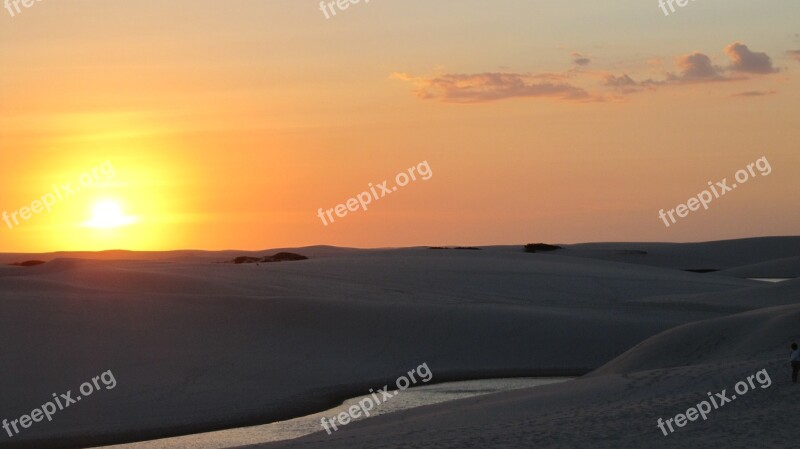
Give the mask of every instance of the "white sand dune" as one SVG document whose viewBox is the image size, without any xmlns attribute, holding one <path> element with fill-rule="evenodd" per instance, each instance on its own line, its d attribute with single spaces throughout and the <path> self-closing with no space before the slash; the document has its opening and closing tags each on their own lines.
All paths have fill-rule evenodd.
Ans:
<svg viewBox="0 0 800 449">
<path fill-rule="evenodd" d="M 646 303 L 654 306 L 660 304 L 666 309 L 676 309 L 674 308 L 705 310 L 709 309 L 717 311 L 724 309 L 728 310 L 732 313 L 774 306 L 794 304 L 800 302 L 798 295 L 798 289 L 800 281 L 796 279 L 773 284 L 750 286 L 734 291 L 726 291 L 703 294 L 689 294 L 658 296 L 631 300 L 632 303 Z"/>
<path fill-rule="evenodd" d="M 431 250 L 420 248 L 369 250 L 317 247 L 291 250 L 313 258 L 306 261 L 251 265 L 213 264 L 247 252 L 100 253 L 58 254 L 57 259 L 37 267 L 0 267 L 0 375 L 0 418 L 14 419 L 47 401 L 53 392 L 64 392 L 107 370 L 112 370 L 118 382 L 116 389 L 100 392 L 55 416 L 53 422 L 36 424 L 12 439 L 0 438 L 0 447 L 63 447 L 106 444 L 273 421 L 313 412 L 391 381 L 421 363 L 429 364 L 437 381 L 498 376 L 575 374 L 595 369 L 649 337 L 682 324 L 796 301 L 797 283 L 770 285 L 724 275 L 687 273 L 676 269 L 691 260 L 679 248 L 732 268 L 787 257 L 800 238 L 732 241 L 709 244 L 669 245 L 668 255 L 638 254 L 640 262 L 608 260 L 580 249 L 528 255 L 516 247 L 487 247 L 481 251 Z M 366 437 L 374 425 L 398 425 L 391 416 L 356 425 L 332 439 L 320 439 L 318 448 L 358 432 Z M 625 379 L 613 378 L 606 389 L 579 381 L 577 388 L 597 388 L 596 396 L 619 394 Z M 46 255 L 5 255 L 0 259 L 12 262 L 35 259 L 50 260 Z M 450 447 L 386 442 L 371 447 Z M 457 427 L 467 433 L 482 421 L 468 419 Z M 574 395 L 566 384 L 545 394 Z M 498 419 L 496 429 L 515 430 Z M 482 405 L 465 409 L 483 416 Z M 488 400 L 502 404 L 518 396 Z M 476 442 L 452 447 L 485 447 Z M 279 250 L 250 253 L 263 256 Z"/>
<path fill-rule="evenodd" d="M 249 447 L 269 449 L 357 448 L 498 448 L 519 449 L 535 447 L 652 448 L 724 447 L 729 448 L 797 448 L 797 418 L 800 414 L 800 384 L 789 384 L 788 343 L 800 337 L 800 304 L 759 310 L 681 326 L 649 339 L 588 376 L 566 383 L 463 400 L 410 410 L 357 423 L 332 435 L 317 434 L 291 441 Z M 707 393 L 718 393 L 724 390 L 733 401 L 708 414 L 708 419 L 691 422 L 666 437 L 657 426 L 657 420 L 670 418 L 707 399 Z M 755 382 L 756 388 L 737 398 L 734 385 L 765 368 L 772 382 Z"/>
<path fill-rule="evenodd" d="M 719 273 L 725 275 L 746 278 L 793 278 L 800 277 L 800 256 L 795 256 L 766 261 L 750 265 L 740 266 L 724 270 Z"/>
<path fill-rule="evenodd" d="M 800 237 L 763 237 L 743 239 L 685 244 L 671 243 L 592 243 L 571 245 L 566 248 L 564 254 L 599 259 L 680 269 L 727 269 L 761 263 L 789 257 L 797 257 L 800 252 Z"/>
<path fill-rule="evenodd" d="M 789 345 L 800 337 L 800 304 L 766 308 L 715 319 L 679 326 L 648 339 L 592 373 L 588 377 L 600 376 L 608 374 L 623 374 L 640 371 L 687 366 L 691 365 L 739 363 L 756 360 L 774 360 L 785 361 L 789 351 Z M 800 293 L 800 281 L 793 281 L 795 293 Z"/>
</svg>

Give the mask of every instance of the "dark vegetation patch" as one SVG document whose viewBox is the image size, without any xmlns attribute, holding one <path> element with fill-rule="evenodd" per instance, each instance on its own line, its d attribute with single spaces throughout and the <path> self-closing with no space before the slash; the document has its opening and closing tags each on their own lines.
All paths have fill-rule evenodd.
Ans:
<svg viewBox="0 0 800 449">
<path fill-rule="evenodd" d="M 617 253 L 620 255 L 648 255 L 647 251 L 639 250 L 622 250 Z"/>
<path fill-rule="evenodd" d="M 13 266 L 30 267 L 39 265 L 47 263 L 45 261 L 33 260 L 29 260 L 31 261 L 19 262 L 10 264 L 8 264 Z"/>
<path fill-rule="evenodd" d="M 307 260 L 308 257 L 294 253 L 284 252 L 279 252 L 277 254 L 260 258 L 256 257 L 245 256 L 237 257 L 229 262 L 236 264 L 263 263 Z"/>
<path fill-rule="evenodd" d="M 558 250 L 563 248 L 561 246 L 553 245 L 542 243 L 537 243 L 533 244 L 527 244 L 524 248 L 525 252 L 531 253 L 542 252 L 546 252 Z"/>
</svg>

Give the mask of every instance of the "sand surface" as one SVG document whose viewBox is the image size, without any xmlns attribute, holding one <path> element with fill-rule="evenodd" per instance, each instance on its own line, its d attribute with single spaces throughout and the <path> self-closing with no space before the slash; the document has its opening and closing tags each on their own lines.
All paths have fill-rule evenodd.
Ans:
<svg viewBox="0 0 800 449">
<path fill-rule="evenodd" d="M 652 352 L 642 341 L 680 325 L 707 326 L 712 339 L 730 324 L 710 325 L 720 319 L 743 320 L 754 328 L 778 326 L 761 313 L 791 314 L 799 298 L 797 281 L 773 285 L 745 279 L 739 274 L 685 272 L 687 268 L 735 269 L 756 266 L 761 277 L 784 277 L 800 253 L 800 238 L 771 238 L 697 244 L 580 244 L 555 253 L 525 254 L 517 247 L 487 247 L 480 251 L 430 250 L 424 248 L 359 250 L 318 247 L 291 250 L 313 258 L 307 261 L 252 265 L 219 264 L 243 252 L 102 253 L 42 255 L 3 255 L 0 260 L 15 262 L 33 259 L 53 260 L 37 267 L 0 267 L 0 374 L 0 417 L 14 419 L 47 401 L 54 392 L 65 392 L 110 369 L 119 384 L 112 390 L 99 392 L 13 438 L 0 438 L 0 447 L 67 447 L 99 445 L 275 421 L 318 411 L 391 381 L 422 363 L 429 364 L 436 381 L 488 377 L 579 374 L 604 366 L 598 375 L 535 392 L 492 396 L 457 406 L 445 404 L 359 422 L 334 436 L 313 435 L 289 444 L 299 447 L 531 447 L 531 443 L 589 441 L 594 437 L 622 442 L 618 427 L 660 445 L 683 436 L 662 437 L 643 412 L 677 413 L 696 391 L 686 385 L 724 385 L 738 381 L 738 370 L 771 367 L 777 380 L 780 350 L 793 336 L 788 328 L 768 337 L 754 332 L 736 348 L 751 348 L 747 354 L 713 352 L 707 344 L 686 357 L 677 336 L 666 350 Z M 783 408 L 778 381 L 774 388 L 753 393 L 754 397 L 769 395 Z M 768 415 L 769 406 L 747 407 L 745 402 L 730 407 Z M 692 424 L 684 434 L 710 429 L 710 424 Z M 717 344 L 721 347 L 739 335 L 732 332 Z M 607 364 L 636 345 L 641 355 L 629 353 Z"/>
<path fill-rule="evenodd" d="M 800 319 L 800 304 L 759 310 L 687 325 L 653 337 L 590 375 L 567 383 L 456 401 L 402 412 L 355 424 L 334 435 L 317 434 L 288 442 L 251 446 L 265 449 L 336 448 L 503 448 L 518 449 L 535 447 L 638 448 L 797 448 L 796 422 L 800 412 L 800 384 L 790 384 L 786 348 L 789 335 L 797 336 Z M 665 436 L 657 426 L 657 419 L 672 418 L 723 390 L 732 401 L 710 412 L 704 422 L 700 418 Z M 765 369 L 771 382 L 754 382 L 755 388 L 736 398 L 735 384 Z"/>
</svg>

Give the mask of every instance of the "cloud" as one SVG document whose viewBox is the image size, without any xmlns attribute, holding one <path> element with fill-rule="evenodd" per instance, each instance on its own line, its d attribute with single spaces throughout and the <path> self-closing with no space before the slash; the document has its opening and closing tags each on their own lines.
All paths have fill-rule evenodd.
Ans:
<svg viewBox="0 0 800 449">
<path fill-rule="evenodd" d="M 735 94 L 731 96 L 738 97 L 755 97 L 771 95 L 777 93 L 777 91 L 773 90 L 769 90 L 771 91 L 748 91 Z"/>
<path fill-rule="evenodd" d="M 591 61 L 589 58 L 582 54 L 578 52 L 572 52 L 571 55 L 573 58 L 573 64 L 580 66 L 584 66 L 588 65 Z"/>
<path fill-rule="evenodd" d="M 604 80 L 604 85 L 614 87 L 629 87 L 636 86 L 640 84 L 633 80 L 629 75 L 625 74 L 620 76 L 616 76 L 612 74 L 606 74 L 603 76 Z"/>
<path fill-rule="evenodd" d="M 767 74 L 777 72 L 777 69 L 773 68 L 771 59 L 766 53 L 760 52 L 753 52 L 745 45 L 739 42 L 734 42 L 723 49 L 731 60 L 730 70 L 738 72 L 757 74 Z"/>
<path fill-rule="evenodd" d="M 723 49 L 730 61 L 730 66 L 716 66 L 708 55 L 697 51 L 675 58 L 675 72 L 664 72 L 661 68 L 661 59 L 649 61 L 651 67 L 664 75 L 639 81 L 627 73 L 618 74 L 574 68 L 562 72 L 533 74 L 506 72 L 490 72 L 470 74 L 446 73 L 428 77 L 416 77 L 402 73 L 392 74 L 396 78 L 414 84 L 414 92 L 420 99 L 433 99 L 445 102 L 466 103 L 482 103 L 512 98 L 541 97 L 574 101 L 615 101 L 622 97 L 616 94 L 630 94 L 645 90 L 654 90 L 666 87 L 702 83 L 735 82 L 751 79 L 747 74 L 769 74 L 778 72 L 767 53 L 751 51 L 744 43 L 734 42 Z M 589 58 L 578 52 L 572 52 L 573 64 L 583 67 L 591 63 Z M 772 95 L 777 91 L 754 91 L 733 94 L 738 97 L 750 97 Z M 800 49 L 788 52 L 792 57 L 800 62 Z M 600 91 L 590 93 L 588 86 L 599 84 Z"/>
<path fill-rule="evenodd" d="M 601 74 L 603 85 L 621 93 L 632 93 L 642 90 L 640 89 L 646 85 L 632 79 L 628 74 L 624 74 L 617 76 L 610 73 Z"/>
<path fill-rule="evenodd" d="M 695 52 L 690 54 L 681 56 L 676 59 L 676 65 L 680 71 L 679 75 L 668 74 L 668 80 L 672 82 L 694 82 L 717 81 L 726 80 L 720 69 L 714 66 L 708 56 L 699 52 Z"/>
<path fill-rule="evenodd" d="M 791 58 L 799 62 L 800 62 L 800 50 L 791 50 L 787 52 Z"/>
<path fill-rule="evenodd" d="M 650 79 L 638 82 L 626 74 L 620 76 L 606 75 L 603 84 L 621 93 L 633 93 L 645 88 L 653 88 L 666 85 L 677 85 L 712 82 L 737 81 L 748 79 L 742 76 L 726 74 L 727 72 L 742 73 L 765 74 L 774 73 L 779 71 L 772 66 L 771 58 L 765 53 L 750 51 L 747 46 L 739 42 L 734 42 L 723 49 L 732 63 L 727 68 L 714 65 L 710 57 L 704 53 L 696 52 L 680 56 L 674 61 L 679 73 L 667 72 L 664 80 L 656 80 Z M 796 56 L 800 61 L 800 50 Z"/>
<path fill-rule="evenodd" d="M 645 89 L 653 89 L 660 86 L 671 85 L 677 85 L 708 82 L 729 81 L 724 75 L 722 69 L 713 65 L 711 59 L 705 54 L 697 52 L 677 57 L 675 63 L 679 70 L 677 74 L 668 72 L 662 80 L 649 79 L 642 81 L 637 81 L 627 74 L 618 75 L 608 74 L 603 74 L 603 85 L 621 93 L 633 93 Z"/>
<path fill-rule="evenodd" d="M 567 100 L 580 100 L 584 101 L 599 100 L 584 89 L 566 82 L 568 75 L 553 73 L 534 74 L 504 73 L 493 73 L 467 74 L 444 74 L 433 77 L 415 77 L 402 73 L 394 73 L 394 77 L 401 80 L 413 82 L 415 86 L 415 92 L 418 97 L 424 99 L 437 99 L 445 102 L 466 103 L 480 103 L 512 98 L 535 97 L 546 97 Z"/>
</svg>

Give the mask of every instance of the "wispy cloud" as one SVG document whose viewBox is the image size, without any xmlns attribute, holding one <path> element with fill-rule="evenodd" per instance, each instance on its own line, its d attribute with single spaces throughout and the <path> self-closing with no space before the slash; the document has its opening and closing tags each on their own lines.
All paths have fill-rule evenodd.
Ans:
<svg viewBox="0 0 800 449">
<path fill-rule="evenodd" d="M 748 91 L 735 94 L 731 96 L 738 97 L 756 97 L 772 95 L 778 92 L 774 90 L 769 90 L 771 91 Z"/>
<path fill-rule="evenodd" d="M 627 74 L 617 75 L 610 73 L 602 73 L 603 85 L 619 93 L 628 94 L 637 92 L 647 89 L 651 90 L 660 86 L 675 85 L 681 85 L 699 83 L 730 81 L 731 79 L 724 76 L 724 69 L 714 65 L 708 56 L 699 52 L 695 52 L 680 56 L 674 60 L 678 73 L 666 72 L 663 79 L 656 80 L 651 78 L 641 81 L 637 81 Z"/>
<path fill-rule="evenodd" d="M 790 57 L 795 60 L 799 62 L 800 62 L 800 50 L 791 50 L 787 52 Z"/>
<path fill-rule="evenodd" d="M 403 73 L 395 73 L 394 77 L 401 80 L 413 82 L 415 86 L 415 92 L 418 97 L 424 99 L 437 99 L 445 102 L 468 103 L 480 103 L 512 98 L 537 97 L 553 98 L 562 100 L 583 101 L 599 100 L 584 89 L 567 82 L 569 75 L 554 73 L 533 74 L 496 72 L 494 73 L 466 74 L 444 74 L 432 77 L 416 77 Z"/>
<path fill-rule="evenodd" d="M 577 65 L 578 66 L 586 66 L 590 64 L 591 60 L 586 56 L 581 53 L 577 52 L 572 52 L 571 55 L 573 58 L 573 64 Z"/>
<path fill-rule="evenodd" d="M 634 93 L 640 90 L 645 85 L 632 79 L 628 74 L 616 75 L 609 73 L 603 73 L 601 76 L 603 85 L 619 93 Z"/>
</svg>

